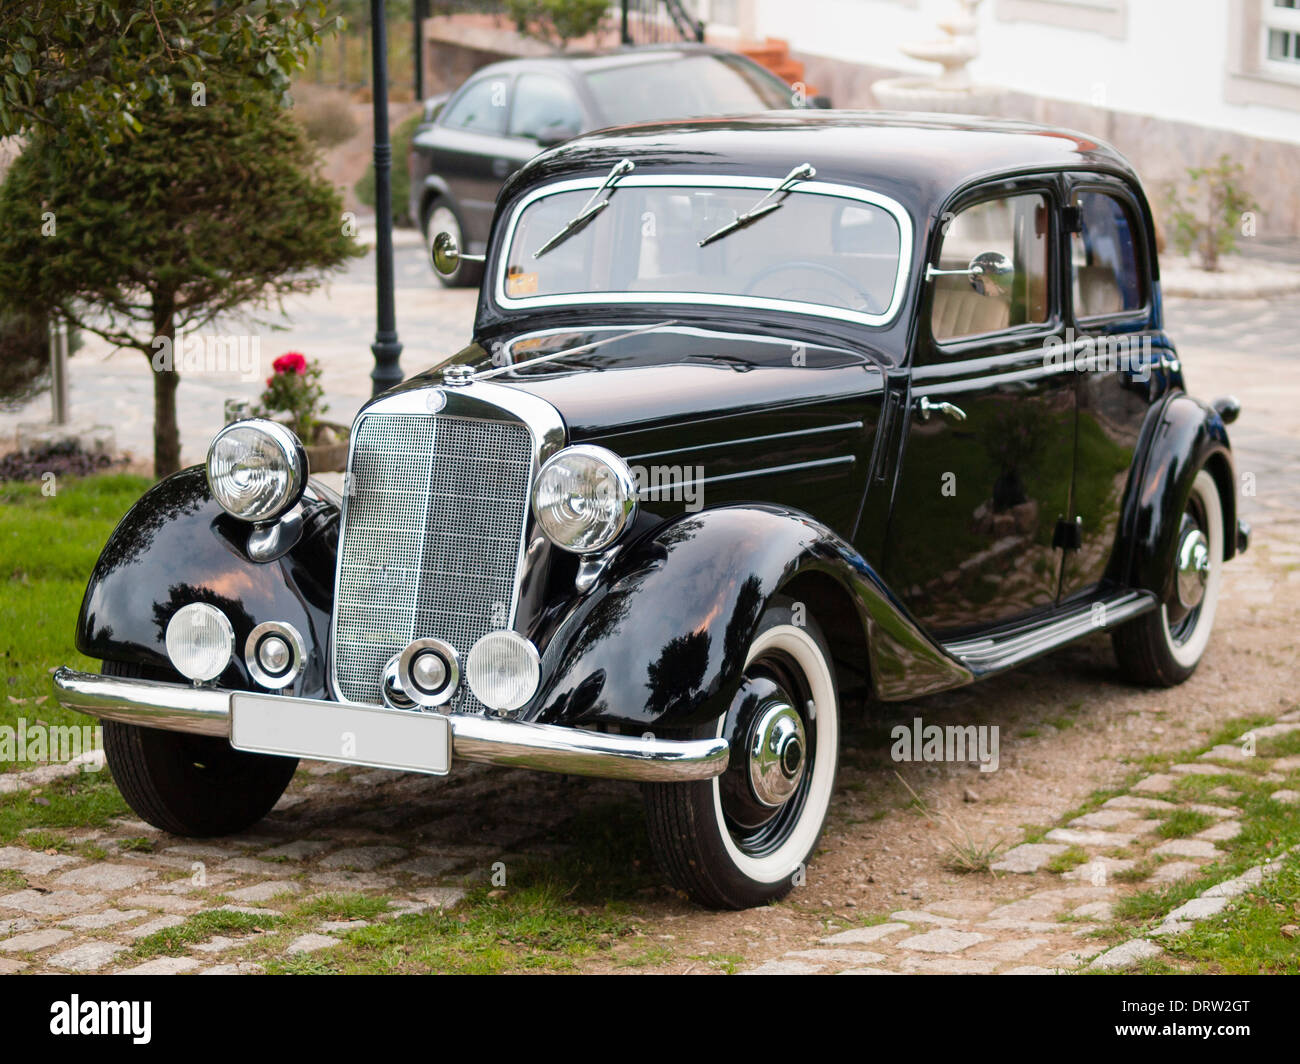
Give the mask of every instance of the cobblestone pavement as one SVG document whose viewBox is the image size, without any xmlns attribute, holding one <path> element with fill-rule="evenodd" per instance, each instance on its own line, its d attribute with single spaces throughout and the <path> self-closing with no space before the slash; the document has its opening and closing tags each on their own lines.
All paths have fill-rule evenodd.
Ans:
<svg viewBox="0 0 1300 1064">
<path fill-rule="evenodd" d="M 257 932 L 223 932 L 187 944 L 180 956 L 142 958 L 138 943 L 201 912 L 232 907 L 254 916 L 291 910 L 328 893 L 357 892 L 392 898 L 387 916 L 456 904 L 468 886 L 488 879 L 495 863 L 555 856 L 576 841 L 570 826 L 577 811 L 636 797 L 631 786 L 461 765 L 449 780 L 306 762 L 273 814 L 245 836 L 199 842 L 167 836 L 131 819 L 92 830 L 65 829 L 61 846 L 10 845 L 0 848 L 0 972 L 139 971 L 228 974 L 261 970 L 249 958 Z M 873 815 L 861 781 L 888 773 L 882 767 L 843 774 L 830 831 L 813 869 L 821 878 L 786 905 L 741 915 L 704 913 L 672 895 L 622 899 L 645 912 L 646 934 L 739 953 L 745 969 L 763 972 L 1043 972 L 1128 964 L 1159 955 L 1159 932 L 1102 954 L 1088 933 L 1103 925 L 1116 898 L 1142 884 L 1191 874 L 1215 858 L 1238 827 L 1231 809 L 1237 747 L 1230 745 L 1138 781 L 1095 809 L 1010 849 L 992 886 L 936 890 L 914 880 L 932 860 L 920 834 L 895 811 L 870 830 L 857 826 Z M 1194 393 L 1205 398 L 1231 392 L 1243 399 L 1243 419 L 1231 429 L 1240 472 L 1254 476 L 1254 493 L 1242 498 L 1242 514 L 1256 526 L 1252 551 L 1227 569 L 1224 610 L 1209 662 L 1185 687 L 1165 694 L 1131 693 L 1097 671 L 1086 654 L 1064 656 L 1082 678 L 1048 696 L 1061 704 L 1087 690 L 1089 726 L 1116 728 L 1111 706 L 1123 702 L 1146 730 L 1126 732 L 1126 756 L 1140 757 L 1172 739 L 1179 721 L 1158 717 L 1162 705 L 1203 723 L 1268 705 L 1281 735 L 1300 728 L 1294 697 L 1294 633 L 1300 577 L 1300 375 L 1295 371 L 1300 314 L 1291 303 L 1201 304 L 1171 300 L 1167 314 Z M 999 780 L 974 779 L 986 791 L 978 807 L 1014 824 L 1054 822 L 1095 784 L 1076 779 L 1078 728 L 1006 749 Z M 926 708 L 978 704 L 985 719 L 1010 720 L 1028 695 L 1020 680 L 1003 680 L 925 702 Z M 342 317 L 355 313 L 354 335 L 368 338 L 369 308 L 358 287 L 311 302 L 320 336 L 341 353 Z M 429 333 L 468 329 L 473 294 L 409 286 L 405 297 L 423 306 Z M 322 920 L 285 945 L 281 953 L 325 955 L 357 921 Z M 362 348 L 326 369 L 336 395 L 365 395 L 369 352 Z M 1278 803 L 1297 801 L 1300 758 L 1256 763 Z M 1187 838 L 1165 839 L 1156 830 L 1169 802 L 1200 812 L 1211 821 Z M 1229 885 L 1168 916 L 1169 927 L 1212 915 L 1237 886 Z M 79 766 L 53 766 L 0 777 L 0 791 L 41 786 Z M 1285 658 L 1248 691 L 1232 670 L 1238 663 L 1278 652 Z M 1178 780 L 1210 772 L 1223 777 L 1221 791 L 1190 800 Z M 116 375 L 98 384 L 106 410 L 139 402 Z M 1017 775 L 1016 757 L 1056 776 L 1049 793 L 1027 796 L 1034 772 Z M 926 802 L 954 782 L 938 775 L 911 777 Z M 1059 658 L 1027 673 L 1030 683 L 1051 687 Z M 1064 854 L 1083 858 L 1067 871 L 1048 871 Z M 334 313 L 334 336 L 320 323 Z M 311 347 L 295 330 L 292 346 Z"/>
</svg>

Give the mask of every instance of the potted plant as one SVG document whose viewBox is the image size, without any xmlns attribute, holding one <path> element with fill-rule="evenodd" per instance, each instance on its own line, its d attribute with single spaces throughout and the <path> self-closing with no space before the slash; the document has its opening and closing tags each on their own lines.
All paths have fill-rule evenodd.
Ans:
<svg viewBox="0 0 1300 1064">
<path fill-rule="evenodd" d="M 292 428 L 305 445 L 310 472 L 344 471 L 347 457 L 349 430 L 346 426 L 322 420 L 321 415 L 329 408 L 323 401 L 324 392 L 320 383 L 321 369 L 318 362 L 308 360 L 301 352 L 291 351 L 275 359 L 256 413 L 282 422 Z"/>
</svg>

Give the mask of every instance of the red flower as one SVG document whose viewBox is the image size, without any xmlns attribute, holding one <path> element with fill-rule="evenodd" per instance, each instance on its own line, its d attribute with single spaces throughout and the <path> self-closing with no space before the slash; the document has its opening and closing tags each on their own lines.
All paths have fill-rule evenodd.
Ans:
<svg viewBox="0 0 1300 1064">
<path fill-rule="evenodd" d="M 290 372 L 298 374 L 306 373 L 307 364 L 305 356 L 301 353 L 295 351 L 286 353 L 273 361 L 272 366 L 275 373 L 285 373 Z"/>
</svg>

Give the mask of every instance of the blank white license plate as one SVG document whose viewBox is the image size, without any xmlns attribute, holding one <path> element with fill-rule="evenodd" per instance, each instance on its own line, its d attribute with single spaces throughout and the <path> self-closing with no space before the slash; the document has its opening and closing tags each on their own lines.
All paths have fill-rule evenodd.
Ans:
<svg viewBox="0 0 1300 1064">
<path fill-rule="evenodd" d="M 231 699 L 231 745 L 242 750 L 444 775 L 451 770 L 452 736 L 450 720 L 443 715 L 249 693 L 233 693 Z"/>
</svg>

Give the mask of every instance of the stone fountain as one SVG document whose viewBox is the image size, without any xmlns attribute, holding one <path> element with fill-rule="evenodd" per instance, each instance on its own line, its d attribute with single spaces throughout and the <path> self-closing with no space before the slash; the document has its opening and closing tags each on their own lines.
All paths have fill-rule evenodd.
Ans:
<svg viewBox="0 0 1300 1064">
<path fill-rule="evenodd" d="M 872 90 L 881 108 L 891 110 L 981 114 L 997 114 L 1004 92 L 996 87 L 973 84 L 967 65 L 980 53 L 976 36 L 978 25 L 976 14 L 982 0 L 956 0 L 960 11 L 951 18 L 938 24 L 945 37 L 901 47 L 901 51 L 909 57 L 938 64 L 943 72 L 937 77 L 919 77 L 913 76 L 885 79 L 873 83 Z"/>
</svg>

